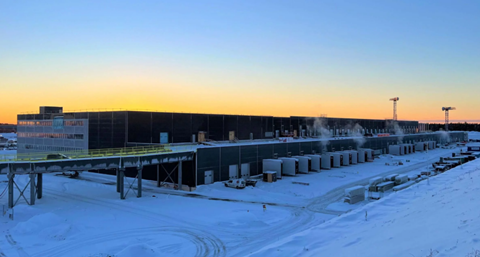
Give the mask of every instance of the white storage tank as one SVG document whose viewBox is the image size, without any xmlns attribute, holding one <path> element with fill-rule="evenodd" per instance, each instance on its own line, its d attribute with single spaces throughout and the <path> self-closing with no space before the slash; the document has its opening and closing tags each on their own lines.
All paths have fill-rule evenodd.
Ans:
<svg viewBox="0 0 480 257">
<path fill-rule="evenodd" d="M 295 158 L 283 157 L 278 159 L 283 161 L 283 166 L 282 175 L 291 176 L 295 176 L 298 172 L 298 160 Z"/>
<path fill-rule="evenodd" d="M 295 157 L 298 161 L 298 172 L 301 173 L 308 174 L 312 169 L 312 165 L 311 158 L 307 156 L 293 156 L 294 159 Z"/>
<path fill-rule="evenodd" d="M 311 155 L 304 155 L 310 157 L 311 161 L 311 170 L 314 171 L 319 172 L 321 169 L 321 155 L 313 154 Z"/>
<path fill-rule="evenodd" d="M 264 172 L 269 171 L 275 171 L 276 173 L 276 177 L 277 179 L 281 179 L 282 178 L 283 166 L 283 161 L 278 159 L 263 159 L 263 167 L 262 171 Z"/>
</svg>

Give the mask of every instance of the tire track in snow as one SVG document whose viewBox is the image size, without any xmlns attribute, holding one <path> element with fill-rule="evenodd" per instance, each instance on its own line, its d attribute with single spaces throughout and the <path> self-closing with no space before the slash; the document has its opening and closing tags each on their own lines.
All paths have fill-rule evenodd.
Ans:
<svg viewBox="0 0 480 257">
<path fill-rule="evenodd" d="M 29 257 L 29 255 L 25 252 L 23 248 L 17 244 L 17 243 L 13 238 L 8 229 L 5 236 L 5 237 L 8 243 L 17 250 L 19 256 L 22 257 Z"/>
<path fill-rule="evenodd" d="M 212 256 L 217 257 L 224 256 L 224 252 L 221 251 L 222 248 L 215 239 L 213 239 L 208 235 L 201 231 L 192 229 L 164 226 L 159 227 L 151 227 L 131 229 L 122 230 L 101 234 L 89 236 L 77 239 L 72 239 L 73 242 L 69 242 L 62 245 L 38 252 L 32 255 L 32 257 L 39 256 L 37 257 L 50 256 L 52 257 L 57 256 L 66 256 L 78 249 L 97 244 L 101 244 L 105 242 L 114 241 L 137 237 L 146 237 L 150 236 L 153 237 L 161 235 L 176 236 L 180 238 L 186 239 L 196 246 L 196 251 L 195 256 Z"/>
<path fill-rule="evenodd" d="M 212 234 L 196 228 L 198 224 L 191 223 L 191 224 L 185 221 L 179 221 L 174 217 L 169 216 L 159 213 L 137 208 L 133 209 L 126 206 L 84 196 L 80 196 L 64 192 L 60 192 L 45 188 L 43 190 L 54 196 L 68 201 L 75 200 L 110 209 L 118 210 L 124 213 L 129 213 L 137 217 L 143 217 L 161 225 L 166 223 L 170 224 L 174 223 L 185 231 L 189 230 L 198 232 L 197 238 L 201 238 L 201 241 L 205 242 L 205 253 L 214 253 L 216 254 L 211 256 L 224 256 L 226 253 L 226 248 L 223 242 L 218 238 Z M 192 237 L 196 233 L 191 232 L 190 231 Z M 163 216 L 166 220 L 160 220 Z M 206 255 L 197 255 L 200 256 L 209 256 L 208 254 Z"/>
</svg>

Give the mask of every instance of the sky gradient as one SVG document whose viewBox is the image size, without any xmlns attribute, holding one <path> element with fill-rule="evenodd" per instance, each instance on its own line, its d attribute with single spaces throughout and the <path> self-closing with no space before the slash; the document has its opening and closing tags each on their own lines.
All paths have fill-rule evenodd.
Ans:
<svg viewBox="0 0 480 257">
<path fill-rule="evenodd" d="M 37 112 L 40 105 L 63 106 L 65 111 L 103 108 L 181 112 L 239 114 L 285 116 L 317 116 L 384 119 L 392 117 L 392 97 L 400 97 L 398 104 L 398 120 L 443 120 L 442 106 L 454 106 L 458 108 L 450 114 L 451 120 L 480 120 L 480 1 L 309 1 L 207 1 L 107 1 L 21 1 L 5 0 L 0 2 L 0 88 L 3 96 L 0 102 L 0 122 L 15 123 L 17 113 Z"/>
</svg>

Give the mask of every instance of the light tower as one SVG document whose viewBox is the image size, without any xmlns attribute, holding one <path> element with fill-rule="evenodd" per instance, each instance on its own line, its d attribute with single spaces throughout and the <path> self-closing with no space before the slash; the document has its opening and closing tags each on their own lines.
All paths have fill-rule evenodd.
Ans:
<svg viewBox="0 0 480 257">
<path fill-rule="evenodd" d="M 442 111 L 445 111 L 445 131 L 448 131 L 449 115 L 449 111 L 452 110 L 456 110 L 456 108 L 454 107 L 442 107 Z"/>
<path fill-rule="evenodd" d="M 397 120 L 397 110 L 396 112 L 397 107 L 396 109 L 397 102 L 399 99 L 399 97 L 393 97 L 395 98 L 391 98 L 390 101 L 393 101 L 393 120 Z"/>
</svg>

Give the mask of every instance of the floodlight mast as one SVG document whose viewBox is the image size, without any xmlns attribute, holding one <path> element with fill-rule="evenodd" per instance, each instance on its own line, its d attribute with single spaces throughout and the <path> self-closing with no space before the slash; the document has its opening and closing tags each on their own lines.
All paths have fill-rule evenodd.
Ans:
<svg viewBox="0 0 480 257">
<path fill-rule="evenodd" d="M 449 111 L 452 110 L 456 110 L 456 107 L 442 107 L 442 111 L 446 112 L 445 113 L 445 131 L 448 131 L 449 117 Z"/>
<path fill-rule="evenodd" d="M 399 101 L 399 97 L 393 97 L 395 98 L 390 98 L 390 101 L 393 101 L 393 120 L 397 120 L 397 101 Z"/>
</svg>

